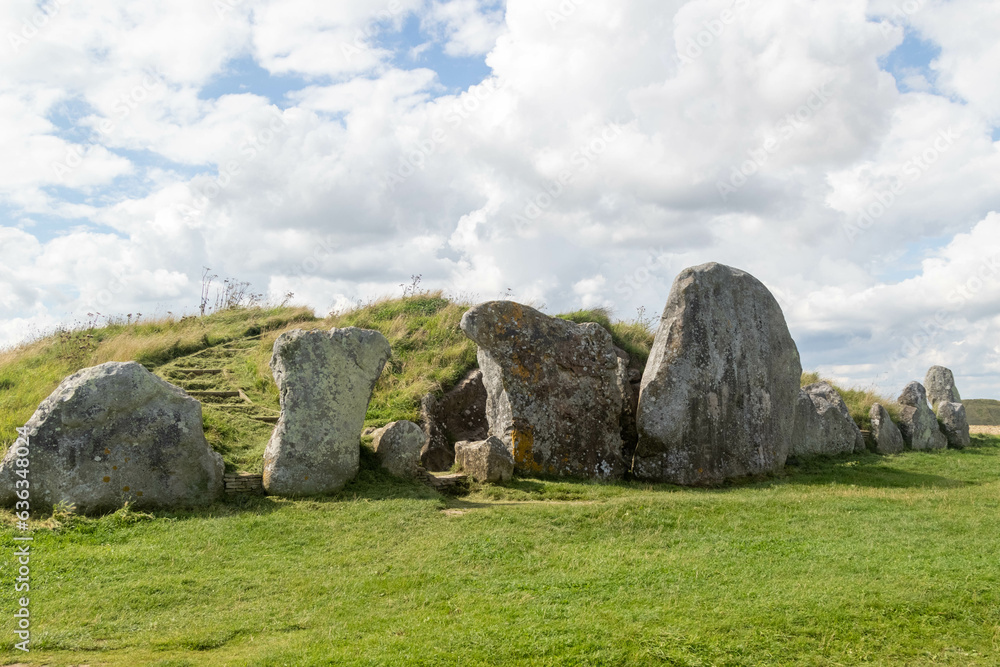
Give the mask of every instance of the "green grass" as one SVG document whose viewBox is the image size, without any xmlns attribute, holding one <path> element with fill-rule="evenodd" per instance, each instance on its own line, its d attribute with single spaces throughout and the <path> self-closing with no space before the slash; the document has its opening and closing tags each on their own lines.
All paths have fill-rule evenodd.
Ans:
<svg viewBox="0 0 1000 667">
<path fill-rule="evenodd" d="M 594 322 L 601 325 L 611 333 L 614 344 L 629 354 L 633 361 L 633 365 L 637 364 L 640 369 L 646 364 L 653 342 L 654 335 L 645 324 L 638 322 L 611 321 L 611 315 L 607 309 L 597 308 L 598 309 L 582 310 L 555 316 L 576 323 Z"/>
<path fill-rule="evenodd" d="M 899 422 L 902 408 L 894 398 L 881 394 L 873 389 L 849 388 L 844 388 L 825 378 L 821 378 L 818 372 L 803 372 L 801 378 L 801 387 L 822 381 L 828 382 L 841 396 L 847 406 L 852 418 L 859 427 L 864 430 L 870 430 L 871 426 L 870 409 L 876 403 L 880 403 L 886 410 L 894 422 Z"/>
<path fill-rule="evenodd" d="M 517 479 L 507 487 L 479 486 L 465 497 L 446 497 L 379 472 L 369 449 L 363 449 L 362 474 L 339 495 L 311 500 L 240 498 L 195 512 L 141 514 L 123 510 L 102 518 L 56 517 L 34 532 L 31 601 L 35 645 L 29 656 L 14 651 L 11 632 L 0 633 L 0 648 L 9 662 L 54 665 L 722 665 L 996 665 L 1000 660 L 1000 536 L 995 523 L 1000 504 L 1000 439 L 975 436 L 976 448 L 814 461 L 773 479 L 707 491 L 633 483 L 606 484 Z M 6 550 L 0 586 L 12 591 L 12 557 Z M 12 619 L 13 594 L 0 598 L 0 616 Z M 10 514 L 2 514 L 4 536 L 12 535 Z"/>
<path fill-rule="evenodd" d="M 988 425 L 993 426 L 1000 425 L 1000 401 L 989 399 L 966 399 L 962 401 L 965 407 L 968 420 L 970 424 L 979 425 Z"/>
</svg>

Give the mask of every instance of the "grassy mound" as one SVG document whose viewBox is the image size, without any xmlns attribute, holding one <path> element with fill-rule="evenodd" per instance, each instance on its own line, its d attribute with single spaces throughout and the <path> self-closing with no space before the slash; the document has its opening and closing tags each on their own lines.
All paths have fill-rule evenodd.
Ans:
<svg viewBox="0 0 1000 667">
<path fill-rule="evenodd" d="M 881 394 L 872 389 L 844 388 L 829 380 L 821 377 L 818 372 L 804 372 L 801 377 L 801 387 L 821 381 L 826 381 L 838 391 L 846 404 L 853 420 L 862 430 L 870 430 L 871 426 L 870 410 L 873 404 L 880 403 L 886 410 L 894 422 L 899 422 L 902 408 L 895 399 Z"/>
<path fill-rule="evenodd" d="M 970 425 L 982 425 L 995 426 L 1000 425 L 1000 401 L 989 399 L 964 399 L 963 403 L 966 409 L 966 414 Z"/>
<path fill-rule="evenodd" d="M 206 439 L 222 454 L 229 470 L 260 472 L 263 452 L 272 430 L 271 419 L 279 413 L 278 391 L 269 366 L 275 340 L 281 333 L 294 329 L 323 329 L 352 326 L 380 331 L 392 345 L 392 356 L 375 387 L 366 418 L 366 426 L 380 426 L 399 419 L 417 420 L 422 396 L 447 391 L 477 366 L 475 344 L 460 331 L 459 322 L 470 305 L 453 302 L 438 292 L 426 292 L 402 298 L 378 300 L 351 311 L 319 319 L 306 308 L 235 308 L 200 317 L 111 324 L 61 332 L 0 355 L 0 446 L 5 449 L 16 437 L 15 427 L 24 425 L 40 402 L 53 391 L 66 376 L 82 368 L 109 361 L 137 361 L 165 379 L 189 391 L 240 393 L 229 397 L 197 397 L 202 401 Z M 652 334 L 640 324 L 612 322 L 606 310 L 589 310 L 559 316 L 577 322 L 596 322 L 609 329 L 616 344 L 631 353 L 636 364 L 644 364 L 652 343 Z"/>
</svg>

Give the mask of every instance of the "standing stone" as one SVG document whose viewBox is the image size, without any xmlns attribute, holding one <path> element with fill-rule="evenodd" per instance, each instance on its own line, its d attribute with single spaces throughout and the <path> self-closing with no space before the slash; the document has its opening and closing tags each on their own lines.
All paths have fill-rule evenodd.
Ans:
<svg viewBox="0 0 1000 667">
<path fill-rule="evenodd" d="M 959 449 L 969 446 L 971 442 L 969 426 L 964 405 L 957 402 L 940 402 L 937 406 L 937 416 L 941 429 L 945 436 L 949 447 Z"/>
<path fill-rule="evenodd" d="M 936 412 L 939 403 L 944 402 L 961 403 L 961 398 L 955 385 L 953 373 L 950 369 L 940 366 L 932 366 L 928 371 L 925 378 L 925 386 L 928 399 Z"/>
<path fill-rule="evenodd" d="M 478 441 L 487 438 L 489 427 L 486 412 L 487 394 L 480 369 L 472 371 L 458 384 L 440 398 L 428 393 L 421 402 L 421 415 L 427 442 L 421 454 L 422 466 L 430 471 L 445 471 L 451 468 L 455 460 L 454 442 L 463 441 Z"/>
<path fill-rule="evenodd" d="M 903 451 L 905 447 L 903 437 L 899 429 L 892 420 L 887 410 L 880 403 L 874 403 L 870 409 L 871 429 L 871 436 L 875 452 L 881 454 L 895 454 Z"/>
<path fill-rule="evenodd" d="M 281 416 L 264 453 L 264 486 L 269 494 L 286 496 L 297 496 L 327 493 L 338 490 L 358 473 L 360 453 L 360 435 L 371 394 L 391 351 L 388 342 L 380 332 L 351 327 L 326 331 L 296 330 L 284 333 L 275 341 L 271 367 L 280 392 Z"/>
<path fill-rule="evenodd" d="M 941 432 L 936 418 L 928 404 L 924 387 L 919 382 L 913 381 L 907 385 L 897 400 L 903 407 L 899 424 L 899 428 L 907 447 L 913 450 L 924 450 L 943 449 L 947 447 L 947 439 Z"/>
<path fill-rule="evenodd" d="M 23 478 L 16 475 L 19 446 L 27 442 L 31 508 L 42 509 L 63 501 L 75 504 L 78 511 L 89 513 L 118 508 L 127 502 L 138 508 L 168 508 L 211 504 L 223 491 L 224 459 L 209 446 L 203 433 L 201 404 L 177 387 L 153 375 L 139 364 L 111 362 L 82 370 L 66 378 L 50 396 L 42 402 L 25 427 L 25 434 L 8 451 L 0 465 L 0 500 L 5 506 L 15 503 L 15 482 Z"/>
<path fill-rule="evenodd" d="M 420 465 L 420 454 L 425 442 L 425 432 L 416 424 L 409 421 L 396 421 L 388 424 L 375 432 L 373 436 L 373 446 L 377 457 L 382 465 L 390 474 L 404 478 L 414 478 Z"/>
<path fill-rule="evenodd" d="M 825 381 L 805 386 L 798 395 L 794 434 L 792 438 L 791 454 L 802 457 L 865 452 L 866 448 L 863 435 L 851 416 L 847 406 L 838 392 Z"/>
<path fill-rule="evenodd" d="M 727 479 L 774 472 L 782 468 L 790 449 L 800 388 L 801 366 L 797 349 L 789 333 L 779 305 L 766 287 L 751 275 L 715 262 L 684 270 L 674 281 L 641 383 L 637 420 L 639 439 L 633 462 L 633 471 L 639 478 L 689 485 L 715 484 Z"/>
<path fill-rule="evenodd" d="M 455 444 L 456 460 L 462 470 L 477 481 L 495 483 L 509 481 L 512 477 L 515 463 L 513 457 L 501 440 L 493 435 L 485 440 L 477 442 L 462 441 Z"/>
<path fill-rule="evenodd" d="M 462 318 L 461 329 L 479 346 L 478 359 L 487 393 L 487 414 L 490 434 L 499 438 L 514 456 L 516 469 L 522 473 L 607 479 L 620 477 L 623 472 L 621 429 L 620 421 L 625 398 L 622 390 L 619 364 L 609 332 L 596 323 L 578 324 L 547 316 L 529 307 L 510 301 L 495 301 L 481 304 L 469 310 Z"/>
</svg>

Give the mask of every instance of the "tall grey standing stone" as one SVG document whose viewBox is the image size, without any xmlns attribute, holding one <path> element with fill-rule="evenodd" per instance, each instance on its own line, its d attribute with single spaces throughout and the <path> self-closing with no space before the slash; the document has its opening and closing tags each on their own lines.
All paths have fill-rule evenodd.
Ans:
<svg viewBox="0 0 1000 667">
<path fill-rule="evenodd" d="M 517 471 L 525 473 L 609 479 L 623 474 L 621 419 L 625 401 L 619 364 L 609 332 L 595 323 L 578 324 L 545 315 L 529 307 L 510 301 L 495 301 L 481 304 L 469 310 L 462 318 L 461 329 L 479 346 L 478 359 L 487 393 L 487 414 L 490 434 L 499 438 L 513 455 Z"/>
<path fill-rule="evenodd" d="M 791 454 L 802 457 L 864 452 L 866 448 L 864 438 L 859 428 L 854 422 L 844 401 L 836 389 L 826 382 L 818 382 L 802 388 L 798 397 L 794 433 L 792 439 Z"/>
<path fill-rule="evenodd" d="M 223 491 L 224 459 L 209 446 L 203 432 L 201 404 L 182 390 L 153 375 L 136 362 L 111 362 L 82 370 L 66 378 L 52 394 L 42 402 L 25 427 L 26 433 L 8 451 L 0 465 L 0 499 L 5 506 L 15 503 L 15 486 L 19 445 L 27 441 L 31 507 L 49 507 L 62 501 L 75 504 L 78 511 L 88 513 L 117 508 L 127 502 L 138 508 L 170 508 L 211 504 Z"/>
<path fill-rule="evenodd" d="M 351 327 L 326 331 L 293 330 L 280 335 L 274 344 L 271 367 L 280 392 L 281 416 L 264 453 L 264 487 L 268 493 L 283 496 L 298 496 L 328 493 L 338 490 L 358 473 L 360 453 L 360 435 L 371 394 L 391 351 L 388 341 L 379 332 Z"/>
<path fill-rule="evenodd" d="M 899 424 L 899 428 L 907 447 L 913 450 L 926 450 L 943 449 L 947 447 L 947 439 L 941 432 L 936 417 L 928 404 L 924 387 L 919 382 L 913 381 L 906 386 L 897 401 L 903 406 Z"/>
<path fill-rule="evenodd" d="M 493 483 L 509 481 L 512 477 L 514 468 L 514 458 L 500 439 L 495 436 L 491 436 L 485 440 L 476 442 L 462 441 L 455 444 L 456 462 L 460 468 L 476 481 Z"/>
<path fill-rule="evenodd" d="M 373 447 L 382 467 L 395 476 L 405 478 L 414 478 L 420 466 L 420 454 L 425 442 L 426 437 L 424 431 L 416 424 L 409 421 L 402 420 L 390 423 L 374 432 L 373 437 Z"/>
<path fill-rule="evenodd" d="M 874 403 L 870 409 L 871 431 L 871 437 L 875 452 L 881 454 L 895 454 L 901 452 L 905 449 L 905 444 L 900 430 L 892 420 L 887 410 L 880 403 Z"/>
<path fill-rule="evenodd" d="M 965 448 L 971 444 L 970 430 L 963 403 L 953 402 L 940 402 L 937 406 L 937 416 L 941 429 L 945 436 L 949 447 L 959 449 Z"/>
<path fill-rule="evenodd" d="M 928 371 L 925 378 L 925 386 L 927 397 L 931 404 L 932 408 L 936 411 L 939 403 L 945 402 L 960 403 L 961 398 L 955 385 L 953 373 L 950 369 L 940 366 L 932 366 Z"/>
<path fill-rule="evenodd" d="M 633 472 L 639 478 L 688 485 L 716 484 L 727 479 L 774 472 L 783 467 L 791 445 L 800 386 L 801 367 L 797 348 L 789 333 L 779 305 L 766 287 L 751 275 L 715 262 L 684 270 L 674 281 L 641 383 L 637 420 L 639 440 L 633 461 Z"/>
</svg>

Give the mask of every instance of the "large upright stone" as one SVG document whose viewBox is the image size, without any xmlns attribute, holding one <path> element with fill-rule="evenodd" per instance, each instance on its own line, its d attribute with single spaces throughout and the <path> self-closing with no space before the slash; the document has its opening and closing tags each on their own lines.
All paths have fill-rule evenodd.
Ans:
<svg viewBox="0 0 1000 667">
<path fill-rule="evenodd" d="M 461 329 L 479 346 L 478 359 L 487 393 L 487 414 L 490 434 L 499 438 L 514 456 L 516 468 L 520 473 L 599 478 L 617 478 L 623 474 L 621 420 L 625 398 L 619 364 L 610 334 L 597 323 L 578 324 L 547 316 L 529 307 L 509 301 L 495 301 L 478 305 L 467 312 L 461 322 Z"/>
<path fill-rule="evenodd" d="M 953 373 L 950 369 L 940 366 L 932 366 L 927 372 L 924 385 L 926 390 L 927 398 L 931 404 L 932 408 L 936 411 L 939 403 L 945 402 L 960 403 L 961 399 L 955 383 Z"/>
<path fill-rule="evenodd" d="M 903 406 L 898 426 L 908 449 L 923 450 L 943 449 L 947 447 L 947 439 L 941 432 L 935 415 L 928 404 L 925 389 L 919 382 L 913 381 L 906 386 L 897 401 Z"/>
<path fill-rule="evenodd" d="M 111 362 L 79 371 L 65 379 L 49 397 L 42 402 L 25 427 L 26 433 L 9 449 L 0 466 L 0 499 L 5 506 L 15 503 L 15 482 L 23 478 L 17 475 L 20 447 L 27 442 L 31 508 L 42 509 L 63 501 L 75 504 L 78 511 L 89 513 L 121 507 L 126 502 L 137 508 L 169 508 L 210 504 L 222 494 L 224 466 L 222 457 L 208 446 L 203 433 L 201 404 L 180 389 L 155 376 L 136 362 Z"/>
<path fill-rule="evenodd" d="M 828 382 L 818 382 L 802 388 L 798 397 L 794 434 L 792 438 L 791 454 L 802 457 L 864 452 L 866 448 L 864 438 L 859 428 L 854 422 L 846 405 L 839 393 Z"/>
<path fill-rule="evenodd" d="M 800 386 L 801 367 L 797 349 L 789 333 L 779 305 L 766 287 L 750 274 L 719 264 L 711 263 L 684 270 L 674 281 L 642 380 L 637 415 L 639 440 L 633 461 L 633 472 L 640 478 L 689 485 L 715 484 L 727 479 L 778 471 L 783 465 L 790 450 Z"/>
<path fill-rule="evenodd" d="M 274 344 L 271 368 L 280 391 L 281 416 L 264 453 L 264 486 L 269 494 L 286 496 L 312 495 L 336 491 L 358 473 L 360 453 L 360 435 L 371 394 L 391 351 L 388 342 L 380 332 L 350 327 L 325 331 L 294 330 L 280 335 Z"/>
<path fill-rule="evenodd" d="M 426 436 L 426 443 L 421 453 L 422 466 L 430 471 L 448 471 L 455 461 L 454 443 L 461 441 L 482 441 L 488 436 L 489 426 L 486 413 L 487 394 L 483 382 L 481 369 L 474 369 L 454 387 L 439 398 L 430 393 L 424 396 L 421 405 L 421 418 Z"/>
<path fill-rule="evenodd" d="M 881 454 L 895 454 L 901 452 L 905 449 L 905 443 L 899 429 L 892 420 L 887 410 L 880 403 L 874 403 L 870 409 L 871 429 L 871 437 L 875 452 Z"/>
<path fill-rule="evenodd" d="M 969 426 L 964 405 L 957 402 L 939 402 L 937 406 L 937 417 L 942 431 L 946 438 L 949 447 L 959 449 L 969 446 L 971 442 Z"/>
</svg>

